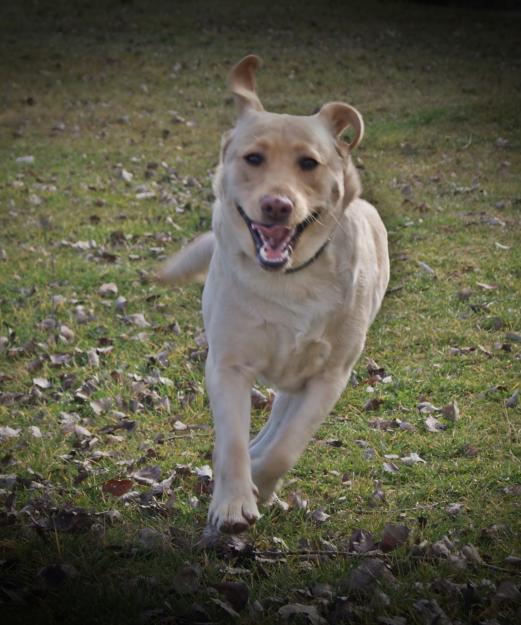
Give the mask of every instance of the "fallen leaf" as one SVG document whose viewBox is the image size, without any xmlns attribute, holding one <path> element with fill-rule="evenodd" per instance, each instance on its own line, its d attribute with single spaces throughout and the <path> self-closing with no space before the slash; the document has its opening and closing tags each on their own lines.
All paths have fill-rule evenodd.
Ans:
<svg viewBox="0 0 521 625">
<path fill-rule="evenodd" d="M 419 403 L 417 407 L 420 413 L 425 414 L 430 414 L 435 412 L 439 412 L 441 409 L 435 406 L 432 403 L 425 401 Z"/>
<path fill-rule="evenodd" d="M 308 510 L 308 500 L 302 494 L 295 491 L 291 491 L 287 497 L 288 501 L 289 507 L 301 510 Z"/>
<path fill-rule="evenodd" d="M 367 558 L 359 565 L 350 571 L 346 578 L 340 582 L 341 588 L 346 591 L 356 595 L 371 596 L 375 589 L 382 583 L 395 584 L 396 579 L 383 561 L 377 558 Z"/>
<path fill-rule="evenodd" d="M 410 529 L 403 525 L 387 523 L 384 528 L 382 538 L 380 542 L 380 548 L 386 553 L 393 550 L 402 545 L 406 542 L 410 533 Z"/>
<path fill-rule="evenodd" d="M 356 553 L 366 553 L 375 549 L 376 547 L 373 536 L 370 532 L 363 529 L 355 529 L 351 535 L 349 543 L 349 551 L 352 551 Z"/>
<path fill-rule="evenodd" d="M 48 379 L 40 377 L 37 377 L 32 380 L 34 385 L 42 389 L 48 389 L 51 387 L 51 383 Z"/>
<path fill-rule="evenodd" d="M 382 482 L 379 480 L 375 480 L 374 483 L 375 488 L 370 498 L 370 503 L 375 506 L 381 502 L 385 501 L 385 494 L 382 488 Z"/>
<path fill-rule="evenodd" d="M 257 409 L 270 408 L 273 403 L 274 395 L 271 391 L 265 394 L 255 387 L 251 388 L 251 399 L 253 408 Z"/>
<path fill-rule="evenodd" d="M 130 477 L 137 482 L 144 485 L 153 485 L 160 481 L 161 468 L 157 465 L 156 465 L 143 468 L 130 474 Z"/>
<path fill-rule="evenodd" d="M 365 448 L 362 455 L 363 455 L 364 460 L 370 461 L 374 459 L 376 457 L 376 453 L 373 447 L 368 447 L 366 448 Z"/>
<path fill-rule="evenodd" d="M 96 416 L 100 416 L 102 414 L 107 412 L 111 408 L 112 404 L 112 399 L 107 397 L 101 398 L 96 400 L 90 401 L 90 406 Z"/>
<path fill-rule="evenodd" d="M 73 331 L 67 326 L 63 324 L 61 324 L 59 330 L 59 335 L 61 340 L 65 343 L 69 343 L 73 341 L 75 337 L 75 335 Z"/>
<path fill-rule="evenodd" d="M 88 363 L 90 367 L 94 368 L 98 368 L 100 363 L 99 357 L 97 352 L 95 348 L 91 348 L 87 350 Z"/>
<path fill-rule="evenodd" d="M 177 571 L 173 579 L 173 590 L 178 594 L 182 595 L 195 593 L 200 587 L 202 572 L 200 566 L 196 564 L 184 566 Z"/>
<path fill-rule="evenodd" d="M 316 442 L 328 445 L 332 447 L 339 448 L 343 446 L 343 441 L 339 439 L 327 439 L 319 441 Z"/>
<path fill-rule="evenodd" d="M 464 505 L 460 503 L 456 502 L 448 505 L 445 509 L 447 513 L 451 516 L 455 517 L 459 515 L 464 508 Z"/>
<path fill-rule="evenodd" d="M 212 596 L 211 601 L 220 608 L 226 613 L 227 617 L 235 620 L 240 619 L 240 614 L 227 602 L 214 597 Z"/>
<path fill-rule="evenodd" d="M 364 410 L 366 411 L 370 411 L 377 410 L 383 402 L 382 398 L 374 397 L 370 399 L 364 404 Z"/>
<path fill-rule="evenodd" d="M 39 570 L 37 577 L 41 580 L 45 582 L 48 586 L 55 587 L 60 585 L 67 580 L 76 578 L 79 574 L 77 570 L 70 564 L 52 564 L 46 566 Z"/>
<path fill-rule="evenodd" d="M 425 421 L 425 425 L 428 432 L 437 433 L 446 430 L 447 426 L 441 423 L 439 420 L 432 416 L 429 416 Z"/>
<path fill-rule="evenodd" d="M 376 418 L 369 421 L 368 422 L 369 427 L 379 430 L 387 431 L 393 429 L 400 427 L 397 421 L 393 419 L 388 419 Z"/>
<path fill-rule="evenodd" d="M 407 619 L 404 617 L 398 616 L 388 617 L 384 617 L 380 616 L 377 621 L 379 625 L 407 625 Z"/>
<path fill-rule="evenodd" d="M 134 313 L 123 318 L 128 323 L 136 326 L 141 328 L 150 327 L 150 323 L 146 320 L 143 313 Z"/>
<path fill-rule="evenodd" d="M 120 172 L 120 176 L 126 183 L 130 183 L 133 179 L 133 174 L 123 168 L 121 168 Z"/>
<path fill-rule="evenodd" d="M 118 294 L 118 288 L 116 284 L 112 282 L 108 283 L 105 283 L 101 285 L 98 292 L 100 296 L 105 297 L 110 296 L 114 296 Z"/>
<path fill-rule="evenodd" d="M 436 275 L 434 270 L 426 263 L 422 261 L 417 261 L 418 266 L 426 273 L 430 275 L 434 276 Z"/>
<path fill-rule="evenodd" d="M 516 389 L 512 395 L 509 399 L 505 401 L 505 406 L 508 408 L 513 408 L 517 406 L 519 399 L 519 389 Z"/>
<path fill-rule="evenodd" d="M 392 474 L 398 473 L 399 471 L 399 467 L 395 464 L 391 462 L 384 462 L 383 464 L 383 468 L 384 472 Z"/>
<path fill-rule="evenodd" d="M 212 584 L 212 587 L 216 589 L 219 593 L 225 596 L 227 600 L 235 610 L 240 611 L 246 607 L 249 597 L 250 592 L 248 586 L 243 582 L 236 582 L 225 581 Z"/>
<path fill-rule="evenodd" d="M 120 497 L 125 494 L 131 489 L 134 484 L 132 480 L 128 479 L 112 479 L 105 482 L 102 486 L 102 492 L 105 493 L 110 494 L 116 497 Z"/>
<path fill-rule="evenodd" d="M 94 319 L 94 314 L 92 310 L 88 310 L 82 305 L 78 305 L 75 310 L 76 320 L 78 324 L 86 324 Z"/>
<path fill-rule="evenodd" d="M 291 617 L 297 615 L 304 615 L 312 625 L 327 625 L 327 621 L 319 614 L 317 606 L 297 603 L 288 604 L 279 608 L 278 613 L 283 620 L 287 620 Z"/>
<path fill-rule="evenodd" d="M 122 312 L 125 308 L 127 304 L 127 300 L 126 298 L 122 296 L 118 296 L 116 300 L 115 301 L 115 307 L 118 312 Z"/>
<path fill-rule="evenodd" d="M 436 600 L 421 599 L 413 604 L 423 625 L 451 625 L 451 622 L 443 610 L 441 609 Z"/>
<path fill-rule="evenodd" d="M 452 402 L 442 408 L 441 412 L 445 418 L 453 422 L 459 420 L 460 416 L 460 412 L 459 407 L 456 401 L 452 401 Z"/>
<path fill-rule="evenodd" d="M 477 565 L 484 563 L 477 549 L 473 544 L 467 544 L 462 547 L 461 552 L 465 559 L 470 562 L 474 564 L 479 564 Z"/>
<path fill-rule="evenodd" d="M 319 508 L 311 513 L 311 517 L 316 523 L 321 524 L 325 523 L 330 517 L 330 515 L 324 512 L 323 508 Z"/>
<path fill-rule="evenodd" d="M 515 567 L 521 568 L 521 557 L 513 555 L 510 555 L 505 558 L 504 562 Z"/>
<path fill-rule="evenodd" d="M 425 463 L 426 461 L 419 456 L 416 452 L 412 452 L 407 456 L 401 458 L 401 461 L 408 466 L 412 466 L 419 463 Z"/>
<path fill-rule="evenodd" d="M 33 164 L 35 160 L 34 156 L 32 155 L 28 155 L 24 156 L 16 157 L 15 162 L 18 164 Z"/>
<path fill-rule="evenodd" d="M 212 468 L 208 465 L 203 465 L 203 466 L 195 468 L 195 472 L 198 477 L 202 479 L 204 479 L 211 480 L 213 476 Z"/>
<path fill-rule="evenodd" d="M 465 301 L 469 300 L 469 299 L 472 294 L 472 289 L 468 287 L 465 287 L 458 291 L 458 299 L 461 301 Z"/>
<path fill-rule="evenodd" d="M 493 599 L 498 602 L 510 601 L 517 604 L 521 604 L 521 593 L 516 583 L 513 580 L 507 579 L 502 581 L 499 585 L 496 593 Z"/>
<path fill-rule="evenodd" d="M 452 551 L 454 547 L 453 543 L 449 540 L 447 536 L 445 536 L 441 539 L 433 543 L 431 549 L 434 556 L 448 558 Z"/>
<path fill-rule="evenodd" d="M 37 426 L 29 426 L 28 430 L 29 430 L 30 435 L 34 438 L 38 438 L 38 439 L 42 438 L 42 433 L 39 427 Z"/>
<path fill-rule="evenodd" d="M 3 441 L 11 438 L 15 438 L 19 436 L 21 430 L 20 428 L 16 429 L 14 429 L 9 426 L 0 426 L 0 441 Z"/>
<path fill-rule="evenodd" d="M 169 541 L 167 536 L 161 532 L 153 528 L 146 527 L 139 530 L 138 535 L 138 541 L 141 547 L 148 551 L 155 551 L 162 550 L 165 548 Z"/>
<path fill-rule="evenodd" d="M 480 326 L 484 329 L 490 331 L 498 331 L 504 327 L 505 323 L 500 317 L 497 316 L 488 317 L 480 322 Z"/>
</svg>

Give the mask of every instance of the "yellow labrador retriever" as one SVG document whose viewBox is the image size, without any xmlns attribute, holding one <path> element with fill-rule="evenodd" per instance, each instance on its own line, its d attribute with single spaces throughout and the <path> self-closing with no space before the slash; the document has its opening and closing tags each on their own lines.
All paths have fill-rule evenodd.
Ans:
<svg viewBox="0 0 521 625">
<path fill-rule="evenodd" d="M 220 160 L 214 183 L 216 199 L 211 232 L 200 236 L 164 265 L 159 278 L 178 284 L 208 274 L 203 295 L 203 314 L 209 349 L 206 367 L 206 383 L 215 423 L 214 471 L 215 482 L 208 522 L 228 533 L 243 531 L 259 517 L 258 502 L 270 500 L 281 477 L 293 467 L 308 442 L 338 400 L 363 349 L 366 334 L 379 309 L 388 283 L 389 269 L 386 230 L 375 208 L 360 198 L 360 181 L 350 153 L 361 141 L 364 129 L 362 117 L 353 107 L 337 101 L 326 104 L 313 116 L 298 116 L 266 112 L 257 96 L 254 75 L 261 61 L 255 56 L 248 56 L 232 69 L 230 80 L 238 111 L 237 125 L 223 136 Z M 256 378 L 278 389 L 269 419 L 260 432 L 249 442 L 251 389 Z M 349 144 L 339 138 L 348 126 L 355 135 Z"/>
</svg>

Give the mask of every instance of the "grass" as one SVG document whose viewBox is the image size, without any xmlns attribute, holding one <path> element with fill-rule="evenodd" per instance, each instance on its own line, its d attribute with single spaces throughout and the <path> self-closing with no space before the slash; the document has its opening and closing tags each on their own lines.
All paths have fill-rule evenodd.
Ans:
<svg viewBox="0 0 521 625">
<path fill-rule="evenodd" d="M 0 93 L 0 316 L 0 423 L 21 431 L 0 443 L 1 482 L 0 595 L 5 623 L 148 623 L 227 622 L 230 618 L 212 584 L 241 580 L 249 587 L 249 601 L 237 620 L 242 623 L 280 622 L 279 607 L 289 603 L 315 604 L 328 622 L 376 623 L 379 617 L 402 615 L 410 623 L 431 623 L 415 606 L 420 599 L 435 599 L 451 620 L 511 624 L 515 620 L 517 595 L 502 600 L 495 591 L 510 580 L 519 587 L 519 571 L 504 558 L 520 554 L 520 407 L 504 405 L 520 383 L 521 282 L 520 221 L 521 87 L 517 13 L 376 2 L 365 8 L 307 1 L 300 6 L 223 3 L 94 2 L 86 9 L 66 3 L 6 3 L 0 9 L 0 73 L 4 87 Z M 378 207 L 389 231 L 392 263 L 391 287 L 357 368 L 358 385 L 348 389 L 280 491 L 284 502 L 296 491 L 308 500 L 308 510 L 269 508 L 249 537 L 257 558 L 247 550 L 216 552 L 197 549 L 209 501 L 208 486 L 193 470 L 211 462 L 212 433 L 198 340 L 202 327 L 199 286 L 169 291 L 146 281 L 161 259 L 210 225 L 211 171 L 216 163 L 220 134 L 234 123 L 233 108 L 224 82 L 231 64 L 252 50 L 265 59 L 258 90 L 268 110 L 307 113 L 329 99 L 346 99 L 364 114 L 368 133 L 356 156 L 367 198 Z M 301 540 L 324 552 L 328 541 L 344 552 L 354 529 L 361 528 L 379 537 L 387 522 L 409 527 L 408 542 L 385 556 L 397 580 L 382 597 L 357 597 L 341 582 L 364 558 L 323 554 L 302 558 Z M 151 465 L 160 467 L 162 480 L 176 471 L 169 493 L 150 500 L 147 486 L 133 484 L 141 499 L 122 500 L 102 491 L 103 484 Z M 417 555 L 420 542 L 434 543 L 447 534 L 455 544 L 455 555 L 468 543 L 479 549 L 481 565 Z M 462 414 L 441 433 L 428 432 L 417 404 L 424 399 L 441 408 L 456 400 Z M 202 568 L 197 591 L 181 594 L 177 574 L 188 562 Z M 392 380 L 368 392 L 367 358 L 383 366 Z M 63 413 L 76 413 L 92 436 L 65 433 L 60 419 Z M 408 421 L 416 430 L 376 430 L 369 423 L 375 418 Z M 99 287 L 113 281 L 128 303 L 121 313 Z M 281 548 L 273 537 L 283 538 L 291 552 L 284 558 L 260 558 L 257 553 Z M 330 585 L 335 598 L 321 602 L 308 591 L 320 582 Z M 416 451 L 426 461 L 411 467 L 384 455 L 405 456 Z M 439 578 L 467 586 L 453 594 L 431 583 Z M 150 325 L 143 328 L 125 322 L 125 316 L 142 312 Z M 111 406 L 97 415 L 90 402 L 108 398 Z M 372 396 L 383 400 L 376 412 L 363 410 Z M 106 430 L 121 421 L 135 421 L 135 429 Z M 56 367 L 49 357 L 68 353 L 68 363 Z M 252 424 L 258 430 L 267 410 L 257 409 Z M 320 508 L 331 517 L 318 524 L 311 513 Z M 59 335 L 62 324 L 75 334 L 66 343 Z M 150 545 L 140 532 L 146 527 L 156 531 Z M 385 498 L 374 498 L 375 481 L 380 481 Z M 77 305 L 87 310 L 87 322 L 79 323 Z M 45 566 L 74 566 L 75 575 Z M 395 462 L 398 472 L 384 472 L 383 462 Z M 34 378 L 49 380 L 50 388 L 35 387 Z M 130 183 L 121 179 L 122 168 L 134 175 Z M 16 158 L 31 155 L 34 163 L 19 163 Z M 153 199 L 136 199 L 142 192 L 154 192 Z M 99 367 L 87 354 L 97 348 Z M 374 450 L 368 459 L 358 441 Z M 446 510 L 454 503 L 462 505 L 455 515 Z M 42 438 L 31 436 L 31 426 L 39 427 Z M 66 506 L 76 509 L 72 523 Z M 176 420 L 191 428 L 178 431 Z"/>
</svg>

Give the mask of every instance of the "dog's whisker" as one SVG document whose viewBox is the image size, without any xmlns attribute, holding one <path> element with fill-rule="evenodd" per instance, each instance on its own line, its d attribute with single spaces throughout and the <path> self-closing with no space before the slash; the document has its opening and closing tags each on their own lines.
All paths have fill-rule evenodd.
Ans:
<svg viewBox="0 0 521 625">
<path fill-rule="evenodd" d="M 331 213 L 331 216 L 336 223 L 337 224 L 337 228 L 340 228 L 346 235 L 348 234 L 346 230 L 345 230 L 343 226 L 334 213 Z M 335 229 L 336 231 L 336 228 Z"/>
</svg>

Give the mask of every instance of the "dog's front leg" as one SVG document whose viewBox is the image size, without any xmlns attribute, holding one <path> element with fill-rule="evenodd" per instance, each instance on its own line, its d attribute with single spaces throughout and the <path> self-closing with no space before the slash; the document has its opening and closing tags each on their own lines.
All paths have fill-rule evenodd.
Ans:
<svg viewBox="0 0 521 625">
<path fill-rule="evenodd" d="M 214 490 L 208 517 L 210 524 L 225 532 L 237 533 L 245 530 L 259 518 L 257 503 L 258 492 L 252 480 L 250 458 L 248 449 L 250 422 L 251 396 L 251 381 L 240 368 L 212 361 L 210 351 L 206 367 L 206 383 L 214 419 L 215 441 L 213 458 L 214 470 Z"/>
<path fill-rule="evenodd" d="M 278 422 L 278 427 L 273 431 L 271 436 L 266 436 L 256 444 L 252 456 L 252 472 L 253 480 L 259 491 L 259 498 L 263 501 L 268 501 L 275 490 L 278 481 L 293 466 L 313 435 L 336 403 L 347 383 L 348 374 L 344 371 L 319 378 L 311 379 L 301 393 L 290 395 L 286 413 Z"/>
</svg>

